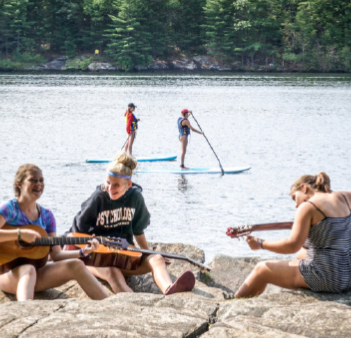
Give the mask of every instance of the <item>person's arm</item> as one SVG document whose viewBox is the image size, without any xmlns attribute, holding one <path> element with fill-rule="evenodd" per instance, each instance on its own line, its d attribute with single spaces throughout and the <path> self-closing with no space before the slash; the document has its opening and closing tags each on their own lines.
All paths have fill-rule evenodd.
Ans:
<svg viewBox="0 0 351 338">
<path fill-rule="evenodd" d="M 204 132 L 198 130 L 192 127 L 189 121 L 187 120 L 183 120 L 182 125 L 184 124 L 184 125 L 189 127 L 192 131 L 200 134 L 204 134 Z"/>
<path fill-rule="evenodd" d="M 80 232 L 82 233 L 91 234 L 93 229 L 96 225 L 98 214 L 99 207 L 101 203 L 96 191 L 86 200 L 81 204 L 81 209 L 75 217 L 73 223 L 71 230 L 73 232 Z"/>
<path fill-rule="evenodd" d="M 56 245 L 51 248 L 50 255 L 53 261 L 58 261 L 66 259 L 78 258 L 82 257 L 80 249 L 78 250 L 69 250 L 65 251 L 61 249 L 60 245 Z M 92 240 L 87 242 L 89 243 L 82 251 L 84 255 L 87 255 L 96 250 L 99 248 L 99 242 L 95 239 L 92 238 Z M 51 236 L 49 237 L 56 237 L 56 233 L 51 233 L 47 235 Z"/>
<path fill-rule="evenodd" d="M 149 249 L 145 236 L 145 234 L 141 234 L 143 235 L 135 236 L 134 236 L 137 243 L 141 249 L 144 249 L 149 250 Z"/>
<path fill-rule="evenodd" d="M 127 122 L 126 126 L 126 130 L 129 135 L 131 132 L 131 127 L 133 120 L 133 116 L 132 114 L 128 114 Z"/>
<path fill-rule="evenodd" d="M 297 211 L 296 216 L 289 238 L 284 239 L 276 241 L 262 241 L 261 243 L 262 249 L 268 250 L 280 254 L 292 254 L 298 252 L 302 247 L 307 238 L 310 228 L 314 211 L 313 206 L 308 203 L 302 203 L 299 207 Z M 256 250 L 260 249 L 260 245 L 257 243 L 259 240 L 258 238 L 252 236 L 248 236 L 247 241 L 251 249 Z"/>
<path fill-rule="evenodd" d="M 1 229 L 6 223 L 6 219 L 0 213 L 0 242 L 13 241 L 20 239 L 21 240 L 28 243 L 34 242 L 36 238 L 40 238 L 41 236 L 39 233 L 33 230 L 29 229 L 20 229 L 20 228 L 13 230 Z"/>
</svg>

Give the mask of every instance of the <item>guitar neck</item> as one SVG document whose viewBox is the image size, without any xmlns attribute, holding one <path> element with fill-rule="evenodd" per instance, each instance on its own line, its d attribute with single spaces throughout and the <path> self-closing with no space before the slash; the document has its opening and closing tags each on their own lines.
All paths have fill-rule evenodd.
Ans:
<svg viewBox="0 0 351 338">
<path fill-rule="evenodd" d="M 291 229 L 293 224 L 293 222 L 276 222 L 278 223 L 274 223 L 256 224 L 251 226 L 250 228 L 252 232 L 255 231 L 275 230 Z"/>
<path fill-rule="evenodd" d="M 167 253 L 163 252 L 159 252 L 150 250 L 136 248 L 132 247 L 128 247 L 127 250 L 130 251 L 138 252 L 146 254 L 159 254 L 164 257 L 174 259 L 183 260 L 188 262 L 208 271 L 209 271 L 212 269 L 207 266 L 199 262 L 189 258 L 187 256 L 174 254 Z"/>
<path fill-rule="evenodd" d="M 63 246 L 65 245 L 88 244 L 88 241 L 92 240 L 92 237 L 41 237 L 43 238 L 38 238 L 33 242 L 29 245 L 36 246 L 51 246 L 58 245 Z M 101 244 L 101 238 L 99 237 L 93 237 L 96 238 Z"/>
</svg>

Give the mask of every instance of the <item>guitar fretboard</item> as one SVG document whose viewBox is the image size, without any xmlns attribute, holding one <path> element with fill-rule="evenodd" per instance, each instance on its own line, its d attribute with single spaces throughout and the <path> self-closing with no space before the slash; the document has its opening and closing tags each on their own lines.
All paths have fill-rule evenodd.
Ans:
<svg viewBox="0 0 351 338">
<path fill-rule="evenodd" d="M 48 246 L 61 245 L 59 246 L 67 245 L 72 244 L 70 245 L 81 244 L 87 244 L 89 240 L 92 240 L 92 237 L 44 237 L 36 239 L 31 245 L 34 246 Z M 101 244 L 101 241 L 98 237 L 94 237 L 100 242 Z"/>
</svg>

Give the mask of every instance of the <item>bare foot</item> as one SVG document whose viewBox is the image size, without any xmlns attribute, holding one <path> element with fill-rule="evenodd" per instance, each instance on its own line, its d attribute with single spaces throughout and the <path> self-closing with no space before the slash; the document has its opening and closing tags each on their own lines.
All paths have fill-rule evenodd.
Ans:
<svg viewBox="0 0 351 338">
<path fill-rule="evenodd" d="M 180 168 L 183 170 L 188 170 L 189 168 L 184 166 L 183 164 L 179 166 L 181 167 Z"/>
</svg>

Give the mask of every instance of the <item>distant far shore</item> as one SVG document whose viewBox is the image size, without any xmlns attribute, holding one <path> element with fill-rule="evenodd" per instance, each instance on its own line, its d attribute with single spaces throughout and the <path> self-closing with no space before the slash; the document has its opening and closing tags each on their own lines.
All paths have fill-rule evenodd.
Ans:
<svg viewBox="0 0 351 338">
<path fill-rule="evenodd" d="M 145 72 L 160 73 L 164 72 L 185 73 L 220 72 L 243 72 L 266 73 L 350 73 L 343 70 L 306 69 L 301 65 L 283 62 L 281 63 L 257 64 L 246 64 L 236 62 L 232 63 L 228 61 L 223 62 L 212 56 L 205 55 L 187 56 L 181 56 L 166 60 L 153 60 L 149 65 L 139 65 L 128 71 L 123 70 L 117 63 L 100 57 L 82 55 L 70 59 L 64 56 L 49 57 L 45 59 L 41 59 L 40 62 L 32 62 L 22 63 L 9 61 L 5 63 L 0 64 L 0 72 L 64 72 L 87 72 L 95 73 L 99 72 L 120 73 L 132 73 Z"/>
</svg>

